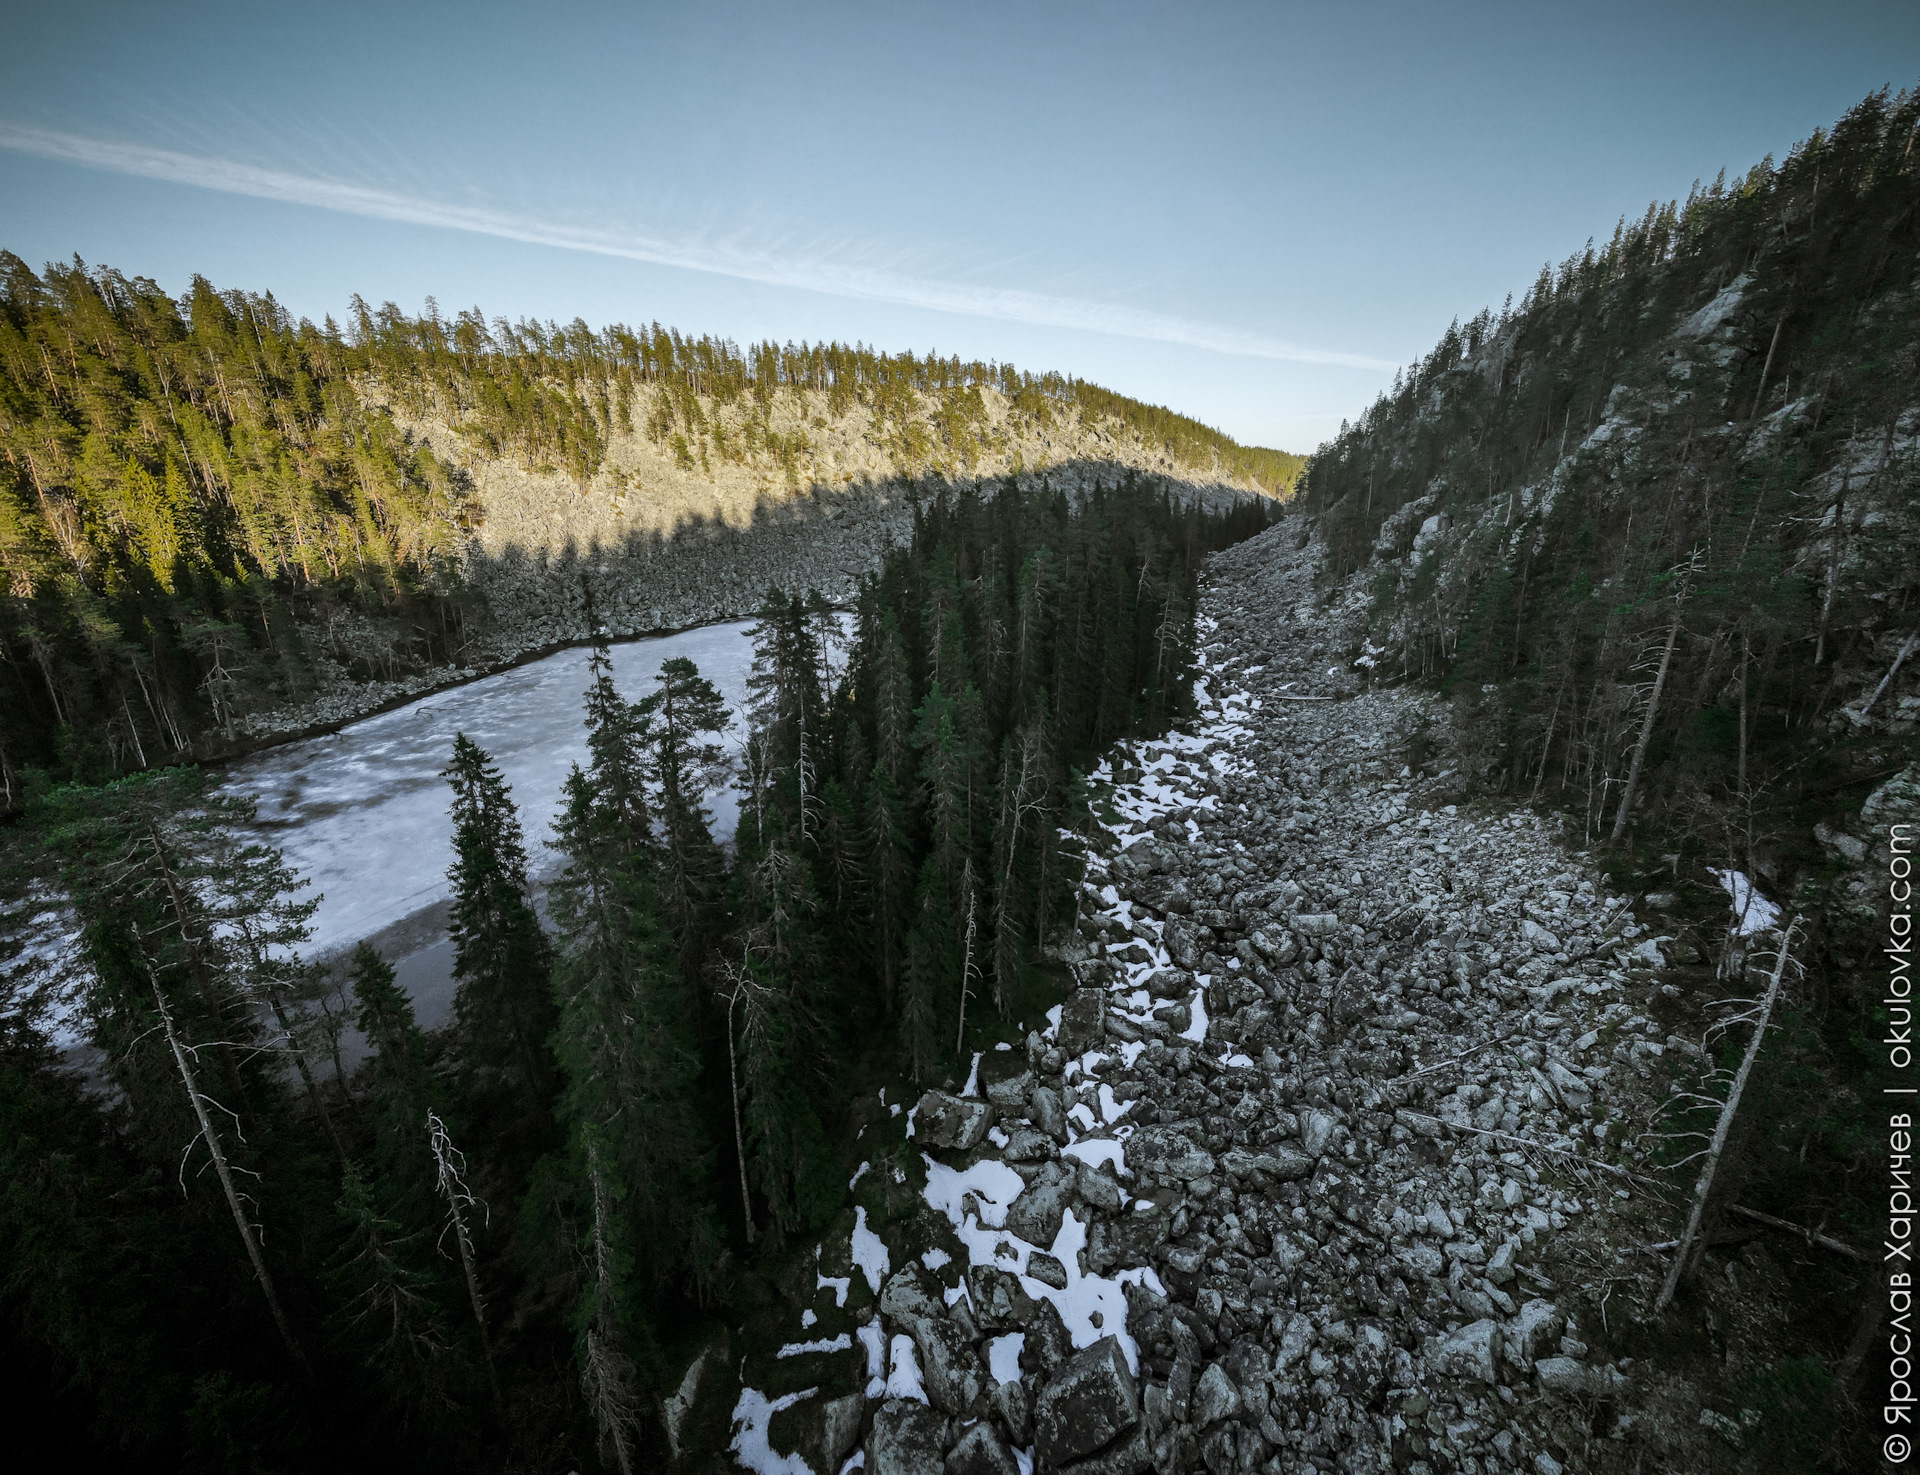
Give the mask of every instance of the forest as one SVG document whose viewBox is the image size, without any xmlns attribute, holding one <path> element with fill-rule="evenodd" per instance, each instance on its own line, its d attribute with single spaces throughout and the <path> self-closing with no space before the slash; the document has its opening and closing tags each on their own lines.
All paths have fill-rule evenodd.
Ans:
<svg viewBox="0 0 1920 1475">
<path fill-rule="evenodd" d="M 1902 695 L 1899 675 L 1916 648 L 1920 406 L 1920 92 L 1877 93 L 1776 162 L 1661 205 L 1541 276 L 1521 301 L 1459 325 L 1308 465 L 1301 498 L 1331 547 L 1328 580 L 1362 579 L 1371 593 L 1358 661 L 1378 678 L 1427 681 L 1448 695 L 1461 794 L 1557 810 L 1574 846 L 1591 846 L 1622 888 L 1672 897 L 1671 920 L 1724 939 L 1727 898 L 1715 872 L 1742 871 L 1798 918 L 1807 972 L 1760 1066 L 1727 1173 L 1756 1208 L 1873 1241 L 1885 1204 L 1873 1200 L 1880 1159 L 1865 1103 L 1886 1079 L 1885 1055 L 1868 1043 L 1884 1013 L 1873 978 L 1885 932 L 1856 866 L 1874 842 L 1852 836 L 1863 800 L 1915 761 L 1920 699 Z M 1410 732 L 1412 762 L 1433 751 L 1425 732 Z M 1739 978 L 1738 958 L 1721 953 L 1722 976 Z"/>
<path fill-rule="evenodd" d="M 1572 806 L 1587 833 L 1618 837 L 1621 814 L 1747 865 L 1760 838 L 1807 782 L 1845 771 L 1864 736 L 1855 714 L 1901 648 L 1916 586 L 1911 563 L 1920 324 L 1914 269 L 1920 245 L 1920 163 L 1912 151 L 1920 94 L 1875 95 L 1791 154 L 1621 224 L 1611 242 L 1546 270 L 1520 303 L 1457 325 L 1354 424 L 1313 457 L 1300 488 L 1331 546 L 1330 578 L 1375 568 L 1370 627 L 1405 675 L 1438 680 L 1467 698 L 1481 778 L 1502 791 Z M 1445 556 L 1427 556 L 1422 526 L 1437 517 Z M 1656 674 L 1661 684 L 1649 725 L 1640 721 Z"/>
<path fill-rule="evenodd" d="M 297 321 L 270 294 L 217 290 L 201 277 L 176 301 L 149 280 L 78 262 L 33 271 L 14 254 L 0 258 L 0 724 L 0 811 L 18 805 L 27 767 L 90 780 L 198 759 L 232 744 L 237 716 L 310 692 L 322 654 L 357 678 L 451 664 L 488 613 L 467 559 L 480 508 L 469 467 L 492 457 L 586 481 L 601 469 L 610 435 L 638 428 L 686 467 L 749 464 L 797 489 L 807 430 L 777 429 L 771 412 L 783 396 L 824 395 L 827 416 L 871 413 L 898 476 L 964 478 L 986 444 L 982 390 L 1005 395 L 1022 425 L 1101 424 L 1129 431 L 1179 459 L 1284 492 L 1304 458 L 1238 444 L 1196 421 L 1059 374 L 836 344 L 736 344 L 661 328 L 489 321 L 475 308 L 445 319 L 431 303 L 420 317 L 354 299 L 346 323 Z M 428 417 L 452 427 L 458 442 L 434 452 L 401 423 Z"/>
<path fill-rule="evenodd" d="M 390 962 L 362 943 L 342 991 L 300 952 L 314 900 L 203 769 L 173 765 L 90 783 L 28 769 L 22 817 L 5 833 L 5 933 L 14 979 L 33 985 L 46 1009 L 7 1016 L 0 1048 L 0 1257 L 8 1396 L 17 1429 L 60 1429 L 70 1448 L 138 1470 L 653 1469 L 664 1463 L 658 1399 L 699 1327 L 751 1321 L 777 1268 L 846 1207 L 853 1154 L 848 1080 L 913 1083 L 953 1076 L 987 1031 L 1037 1017 L 1064 988 L 1040 947 L 1075 915 L 1092 756 L 1117 737 L 1160 730 L 1192 710 L 1197 569 L 1203 556 L 1270 525 L 1271 501 L 1211 514 L 1125 481 L 1079 500 L 1005 487 L 938 497 L 863 591 L 850 625 L 818 598 L 770 590 L 758 625 L 743 756 L 727 759 L 728 711 L 691 661 L 668 661 L 657 690 L 634 702 L 615 689 L 603 644 L 582 701 L 590 758 L 569 776 L 553 842 L 563 867 L 541 898 L 515 800 L 485 752 L 461 736 L 448 755 L 456 1001 L 448 1028 L 423 1032 Z M 732 847 L 714 841 L 706 796 L 733 782 L 742 814 Z"/>
</svg>

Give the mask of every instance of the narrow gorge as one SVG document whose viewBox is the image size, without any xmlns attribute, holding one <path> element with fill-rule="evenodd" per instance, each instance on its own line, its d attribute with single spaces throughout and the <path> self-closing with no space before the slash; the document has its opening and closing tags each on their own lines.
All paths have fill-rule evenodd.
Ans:
<svg viewBox="0 0 1920 1475">
<path fill-rule="evenodd" d="M 1702 935 L 1617 892 L 1578 836 L 1522 807 L 1456 802 L 1445 748 L 1408 763 L 1412 735 L 1433 725 L 1431 694 L 1373 684 L 1353 660 L 1363 599 L 1326 601 L 1313 587 L 1323 550 L 1296 517 L 1210 560 L 1201 610 L 1204 701 L 1186 730 L 1120 747 L 1096 772 L 1105 839 L 1085 881 L 1080 925 L 1055 952 L 1077 987 L 1045 1023 L 903 1111 L 882 1092 L 869 1105 L 847 1223 L 788 1283 L 791 1341 L 696 1362 L 667 1411 L 676 1438 L 690 1438 L 698 1403 L 731 1404 L 732 1452 L 758 1471 L 858 1468 L 886 1475 L 1179 1471 L 1634 1471 L 1655 1451 L 1668 1468 L 1720 1469 L 1761 1413 L 1722 1412 L 1722 1393 L 1650 1314 L 1685 1210 L 1677 1177 L 1656 1163 L 1664 1106 L 1700 1061 L 1713 972 L 1699 946 L 1739 957 L 1775 917 L 1761 898 Z M 1833 1256 L 1748 1222 L 1700 1295 L 1722 1338 L 1760 1353 L 1802 1255 Z"/>
</svg>

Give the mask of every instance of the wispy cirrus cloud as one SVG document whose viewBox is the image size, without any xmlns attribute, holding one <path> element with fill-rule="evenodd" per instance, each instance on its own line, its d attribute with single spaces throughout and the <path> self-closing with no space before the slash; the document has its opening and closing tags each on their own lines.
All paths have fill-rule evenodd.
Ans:
<svg viewBox="0 0 1920 1475">
<path fill-rule="evenodd" d="M 1076 297 L 942 280 L 805 253 L 788 254 L 704 237 L 665 237 L 584 227 L 512 212 L 466 206 L 353 183 L 259 167 L 221 158 L 0 121 L 0 149 L 77 166 L 325 209 L 347 214 L 444 228 L 846 297 L 1055 328 L 1076 329 L 1185 346 L 1229 355 L 1387 372 L 1396 365 L 1376 358 L 1308 347 L 1231 327 Z"/>
</svg>

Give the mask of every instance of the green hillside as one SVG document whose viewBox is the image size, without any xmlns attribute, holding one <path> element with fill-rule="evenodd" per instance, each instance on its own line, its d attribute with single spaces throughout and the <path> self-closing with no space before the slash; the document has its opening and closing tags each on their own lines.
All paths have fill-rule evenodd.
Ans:
<svg viewBox="0 0 1920 1475">
<path fill-rule="evenodd" d="M 988 448 L 982 392 L 1004 395 L 1021 425 L 1104 428 L 1153 444 L 1175 463 L 1284 495 L 1304 458 L 1241 445 L 1190 418 L 1055 374 L 833 344 L 739 346 L 662 329 L 489 322 L 477 311 L 415 317 L 355 301 L 348 323 L 295 321 L 270 294 L 218 290 L 201 278 L 176 302 L 151 281 L 76 263 L 35 273 L 15 255 L 0 253 L 0 578 L 0 809 L 16 802 L 23 768 L 52 765 L 71 775 L 106 776 L 188 756 L 241 713 L 295 698 L 311 685 L 312 632 L 338 615 L 379 622 L 379 667 L 418 670 L 449 661 L 484 602 L 465 584 L 463 557 L 479 517 L 470 468 L 502 459 L 585 482 L 599 471 L 613 435 L 640 432 L 687 468 L 745 466 L 797 490 L 809 457 L 808 430 L 773 412 L 781 399 L 823 398 L 819 425 L 855 414 L 868 418 L 893 475 L 967 477 Z M 458 444 L 429 450 L 404 422 L 428 417 L 453 428 Z"/>
</svg>

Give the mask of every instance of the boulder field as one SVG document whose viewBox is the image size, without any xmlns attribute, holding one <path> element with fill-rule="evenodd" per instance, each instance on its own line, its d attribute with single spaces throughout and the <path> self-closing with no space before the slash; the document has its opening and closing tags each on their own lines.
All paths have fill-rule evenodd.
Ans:
<svg viewBox="0 0 1920 1475">
<path fill-rule="evenodd" d="M 1403 1470 L 1559 1472 L 1585 1441 L 1639 1437 L 1616 1412 L 1636 1373 L 1601 1353 L 1607 1272 L 1679 1218 L 1633 1146 L 1666 1082 L 1660 1069 L 1697 1048 L 1656 1024 L 1673 940 L 1653 936 L 1583 854 L 1536 815 L 1445 803 L 1445 753 L 1416 773 L 1405 760 L 1434 700 L 1413 688 L 1372 689 L 1342 644 L 1343 605 L 1314 598 L 1312 553 L 1291 521 L 1210 560 L 1202 609 L 1201 712 L 1180 731 L 1118 747 L 1096 773 L 1100 830 L 1075 929 L 1052 950 L 1077 987 L 1024 1042 L 976 1057 L 970 1076 L 883 1123 L 923 1157 L 926 1207 L 947 1248 L 864 1255 L 876 1295 L 849 1351 L 866 1357 L 865 1417 L 834 1413 L 835 1439 L 809 1442 L 828 1467 L 882 1475 Z M 1640 1252 L 1637 1273 L 1664 1268 Z"/>
</svg>

